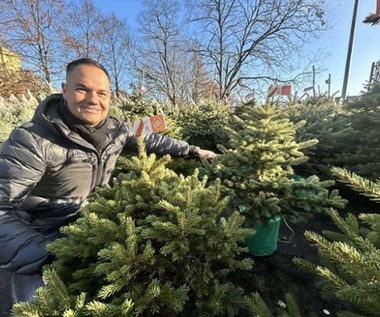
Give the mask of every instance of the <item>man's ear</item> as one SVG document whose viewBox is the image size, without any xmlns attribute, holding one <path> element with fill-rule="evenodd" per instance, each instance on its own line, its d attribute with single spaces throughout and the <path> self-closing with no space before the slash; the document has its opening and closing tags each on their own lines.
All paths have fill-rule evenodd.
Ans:
<svg viewBox="0 0 380 317">
<path fill-rule="evenodd" d="M 61 85 L 62 94 L 65 95 L 67 90 L 66 83 L 62 82 Z"/>
</svg>

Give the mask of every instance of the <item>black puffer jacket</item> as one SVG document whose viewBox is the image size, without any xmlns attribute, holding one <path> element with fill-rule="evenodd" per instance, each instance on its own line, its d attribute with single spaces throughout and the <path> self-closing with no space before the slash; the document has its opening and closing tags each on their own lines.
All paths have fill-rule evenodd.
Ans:
<svg viewBox="0 0 380 317">
<path fill-rule="evenodd" d="M 63 105 L 62 94 L 57 94 L 49 97 L 39 105 L 32 120 L 12 132 L 8 140 L 0 145 L 0 268 L 19 273 L 32 274 L 39 272 L 43 264 L 48 261 L 49 255 L 44 246 L 59 235 L 59 228 L 75 220 L 78 209 L 84 204 L 89 193 L 97 186 L 107 183 L 114 169 L 117 158 L 123 150 L 136 150 L 137 139 L 127 124 L 109 116 L 106 148 L 100 153 L 89 143 L 66 126 L 60 117 L 58 107 Z M 146 150 L 158 154 L 187 155 L 192 148 L 185 142 L 154 134 L 145 136 Z"/>
</svg>

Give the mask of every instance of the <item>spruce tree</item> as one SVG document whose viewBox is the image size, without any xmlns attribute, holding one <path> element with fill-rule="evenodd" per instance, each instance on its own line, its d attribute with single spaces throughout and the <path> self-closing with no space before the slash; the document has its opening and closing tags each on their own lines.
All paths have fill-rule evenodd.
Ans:
<svg viewBox="0 0 380 317">
<path fill-rule="evenodd" d="M 128 119 L 134 119 L 143 117 L 153 115 L 156 107 L 155 107 L 153 102 L 145 97 L 143 92 L 140 88 L 135 88 L 131 94 L 121 99 L 120 100 L 122 104 L 120 107 L 125 114 L 126 114 Z"/>
<path fill-rule="evenodd" d="M 140 89 L 136 88 L 131 95 L 120 96 L 118 99 L 115 95 L 112 99 L 111 115 L 112 114 L 131 124 L 132 125 L 134 121 L 146 117 L 148 117 L 163 113 L 165 116 L 167 129 L 161 133 L 172 137 L 182 139 L 182 128 L 176 124 L 173 118 L 172 110 L 166 106 L 154 101 L 146 96 Z"/>
<path fill-rule="evenodd" d="M 229 136 L 224 129 L 230 122 L 232 111 L 231 107 L 218 103 L 203 103 L 196 105 L 192 105 L 180 110 L 176 116 L 177 125 L 182 128 L 182 135 L 185 140 L 192 144 L 196 144 L 202 148 L 211 150 L 218 151 L 217 146 L 219 144 L 224 144 Z"/>
<path fill-rule="evenodd" d="M 337 232 L 325 231 L 321 234 L 308 231 L 304 235 L 316 245 L 321 263 L 317 265 L 300 258 L 293 260 L 296 264 L 319 276 L 321 280 L 318 284 L 325 297 L 329 298 L 335 302 L 340 301 L 346 308 L 337 316 L 380 316 L 380 269 L 379 265 L 380 257 L 380 214 L 375 210 L 371 212 L 362 213 L 357 216 L 351 213 L 344 216 L 335 211 L 330 215 L 337 227 Z M 332 172 L 340 180 L 359 192 L 377 202 L 380 202 L 380 181 L 373 182 L 343 168 L 333 168 Z"/>
<path fill-rule="evenodd" d="M 208 102 L 210 103 L 202 103 L 195 105 L 190 105 L 173 113 L 173 119 L 175 120 L 176 126 L 180 127 L 181 133 L 181 139 L 185 140 L 191 144 L 195 144 L 201 148 L 218 152 L 217 145 L 225 143 L 227 138 L 227 135 L 224 128 L 228 123 L 231 117 L 231 107 L 218 103 Z M 181 158 L 174 158 L 168 166 L 178 173 L 186 175 L 191 175 L 195 168 L 199 168 L 203 176 L 203 165 L 198 161 Z"/>
<path fill-rule="evenodd" d="M 305 152 L 310 158 L 310 160 L 297 169 L 309 174 L 315 173 L 324 178 L 331 178 L 330 168 L 333 166 L 344 168 L 371 180 L 376 180 L 380 171 L 378 144 L 379 138 L 380 86 L 377 82 L 370 85 L 370 91 L 354 99 L 339 105 L 328 103 L 293 105 L 287 108 L 284 112 L 292 121 L 305 120 L 306 124 L 297 131 L 297 140 L 304 140 L 307 138 L 316 138 L 320 142 L 315 146 L 306 150 Z"/>
<path fill-rule="evenodd" d="M 227 219 L 221 216 L 228 202 L 220 197 L 220 183 L 207 186 L 205 177 L 200 181 L 197 172 L 188 177 L 181 176 L 164 166 L 170 161 L 169 155 L 156 160 L 155 155 L 147 156 L 142 148 L 139 155 L 129 160 L 125 159 L 120 162 L 125 173 L 120 173 L 111 186 L 100 187 L 91 198 L 88 205 L 82 209 L 80 218 L 72 224 L 62 229 L 63 237 L 52 243 L 49 247 L 56 260 L 44 271 L 46 286 L 39 290 L 37 298 L 33 302 L 17 304 L 14 310 L 17 316 L 178 316 L 234 316 L 245 303 L 243 289 L 231 283 L 228 278 L 233 271 L 251 269 L 251 260 L 241 256 L 245 249 L 240 245 L 253 231 L 241 227 L 244 219 L 237 211 Z"/>
<path fill-rule="evenodd" d="M 327 179 L 331 178 L 330 168 L 334 166 L 345 168 L 363 177 L 374 180 L 378 177 L 380 170 L 378 146 L 379 136 L 380 86 L 378 83 L 370 84 L 370 91 L 350 101 L 337 105 L 329 102 L 325 103 L 321 102 L 317 104 L 303 104 L 291 105 L 284 110 L 284 115 L 294 122 L 301 120 L 305 120 L 306 124 L 298 129 L 297 134 L 297 140 L 301 141 L 312 138 L 318 139 L 319 143 L 314 147 L 306 149 L 304 152 L 311 160 L 295 168 L 298 172 L 305 173 L 309 175 L 316 174 L 322 178 Z"/>
<path fill-rule="evenodd" d="M 212 164 L 207 164 L 208 173 L 211 179 L 221 178 L 225 194 L 231 197 L 230 206 L 234 210 L 238 210 L 247 217 L 246 224 L 250 225 L 270 220 L 277 214 L 294 221 L 309 219 L 313 214 L 320 212 L 328 212 L 331 207 L 343 207 L 345 202 L 335 189 L 329 192 L 328 188 L 335 182 L 331 181 L 320 181 L 316 175 L 305 178 L 294 174 L 293 166 L 305 162 L 307 159 L 302 150 L 315 144 L 317 140 L 296 141 L 296 130 L 302 123 L 295 124 L 283 116 L 281 108 L 270 105 L 251 107 L 243 106 L 238 109 L 233 117 L 232 123 L 226 128 L 229 138 L 228 144 L 218 146 L 222 154 L 214 160 Z"/>
<path fill-rule="evenodd" d="M 380 119 L 380 87 L 374 86 L 370 93 L 365 94 L 355 100 L 348 102 L 345 106 L 345 115 L 350 122 L 349 127 L 346 131 L 337 141 L 343 145 L 341 149 L 336 151 L 330 163 L 331 165 L 341 167 L 346 169 L 365 178 L 375 181 L 378 177 L 380 173 L 380 164 L 378 159 L 380 154 L 379 146 L 380 135 L 379 131 Z"/>
<path fill-rule="evenodd" d="M 6 99 L 0 97 L 0 114 L 1 118 L 0 125 L 0 143 L 7 139 L 10 133 L 15 127 L 19 126 L 32 118 L 36 107 L 38 105 L 38 101 L 30 92 L 18 98 L 12 96 Z"/>
<path fill-rule="evenodd" d="M 127 122 L 132 126 L 134 121 L 146 117 L 150 117 L 162 113 L 165 117 L 166 125 L 167 127 L 165 131 L 160 132 L 160 134 L 183 140 L 185 139 L 182 132 L 183 128 L 177 124 L 176 115 L 173 114 L 173 110 L 166 106 L 152 100 L 145 95 L 141 89 L 137 88 L 128 96 L 122 96 L 118 98 L 113 98 L 112 101 L 111 114 L 116 116 Z M 171 169 L 177 173 L 180 173 L 187 176 L 193 174 L 195 168 L 199 167 L 199 163 L 187 158 L 177 157 L 173 157 L 171 161 L 166 165 Z M 124 153 L 123 156 L 131 157 L 131 154 Z"/>
<path fill-rule="evenodd" d="M 332 102 L 320 102 L 316 104 L 304 103 L 291 105 L 283 109 L 283 114 L 293 122 L 297 123 L 302 121 L 306 123 L 299 127 L 296 132 L 296 138 L 297 142 L 301 142 L 305 140 L 317 139 L 318 143 L 314 146 L 302 149 L 303 153 L 309 158 L 306 162 L 294 167 L 295 171 L 299 174 L 306 175 L 317 175 L 323 179 L 331 179 L 332 177 L 330 170 L 332 160 L 337 154 L 341 153 L 347 145 L 341 141 L 342 137 L 352 131 L 349 118 L 345 114 L 345 107 L 342 105 L 337 105 Z"/>
</svg>

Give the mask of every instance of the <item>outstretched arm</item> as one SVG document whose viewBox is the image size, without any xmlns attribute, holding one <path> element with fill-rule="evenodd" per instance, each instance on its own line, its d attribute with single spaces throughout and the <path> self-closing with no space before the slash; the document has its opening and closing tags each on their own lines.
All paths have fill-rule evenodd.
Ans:
<svg viewBox="0 0 380 317">
<path fill-rule="evenodd" d="M 153 153 L 161 155 L 168 154 L 175 156 L 190 156 L 208 160 L 212 160 L 216 157 L 215 153 L 211 151 L 202 149 L 196 146 L 190 145 L 187 142 L 159 134 L 151 133 L 143 136 L 146 147 L 146 151 L 149 153 Z M 125 150 L 130 151 L 137 152 L 137 138 L 129 127 L 127 127 L 129 132 L 125 146 Z"/>
</svg>

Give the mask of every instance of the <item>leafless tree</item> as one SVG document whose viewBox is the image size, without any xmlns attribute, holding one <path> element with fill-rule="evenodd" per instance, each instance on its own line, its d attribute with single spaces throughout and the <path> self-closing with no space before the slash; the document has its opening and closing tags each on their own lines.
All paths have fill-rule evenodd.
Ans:
<svg viewBox="0 0 380 317">
<path fill-rule="evenodd" d="M 136 42 L 136 61 L 135 66 L 143 75 L 145 81 L 144 85 L 156 96 L 160 99 L 166 99 L 171 105 L 178 106 L 182 104 L 187 98 L 186 94 L 189 82 L 188 77 L 191 59 L 190 58 L 181 34 L 181 27 L 179 17 L 179 3 L 175 0 L 144 0 L 144 8 L 138 18 L 139 26 L 138 34 L 139 38 Z"/>
<path fill-rule="evenodd" d="M 131 43 L 131 37 L 129 28 L 126 21 L 118 19 L 116 15 L 112 14 L 111 16 L 104 19 L 102 28 L 104 32 L 105 38 L 103 50 L 104 50 L 103 57 L 101 61 L 105 65 L 109 72 L 113 83 L 113 89 L 117 96 L 119 96 L 120 92 L 126 88 L 126 80 L 128 77 L 128 73 L 130 61 Z"/>
<path fill-rule="evenodd" d="M 66 61 L 69 61 L 81 57 L 90 57 L 96 60 L 100 60 L 104 52 L 105 35 L 103 22 L 105 18 L 99 8 L 95 6 L 92 0 L 81 0 L 78 2 L 72 1 L 67 8 L 67 13 L 68 17 L 64 24 L 61 27 L 61 35 L 63 39 L 63 50 Z"/>
<path fill-rule="evenodd" d="M 60 23 L 64 8 L 64 4 L 62 0 L 4 0 L 0 2 L 0 33 L 2 34 L 0 46 L 7 48 L 17 53 L 29 68 L 33 71 L 41 75 L 46 82 L 50 84 L 52 82 L 53 68 L 56 62 L 58 51 L 58 46 L 59 39 L 57 33 L 57 27 Z"/>
<path fill-rule="evenodd" d="M 190 100 L 196 104 L 198 104 L 202 100 L 213 101 L 217 101 L 219 98 L 219 90 L 218 86 L 216 82 L 212 80 L 210 72 L 207 69 L 201 57 L 196 50 L 192 50 L 192 60 L 189 66 L 190 73 L 188 79 L 190 80 L 188 85 Z"/>
<path fill-rule="evenodd" d="M 51 93 L 49 85 L 43 80 L 30 71 L 21 69 L 17 70 L 10 70 L 0 64 L 0 96 L 6 98 L 12 95 L 20 98 L 28 94 L 28 91 L 35 97 L 43 96 Z"/>
<path fill-rule="evenodd" d="M 241 77 L 251 76 L 251 78 L 268 76 L 292 66 L 291 61 L 297 60 L 297 54 L 307 42 L 321 31 L 326 29 L 324 18 L 324 0 L 187 0 L 189 16 L 189 21 L 197 32 L 200 45 L 199 53 L 204 57 L 206 62 L 214 71 L 216 80 L 219 86 L 219 96 L 221 100 L 229 97 L 231 93 L 237 86 Z"/>
</svg>

